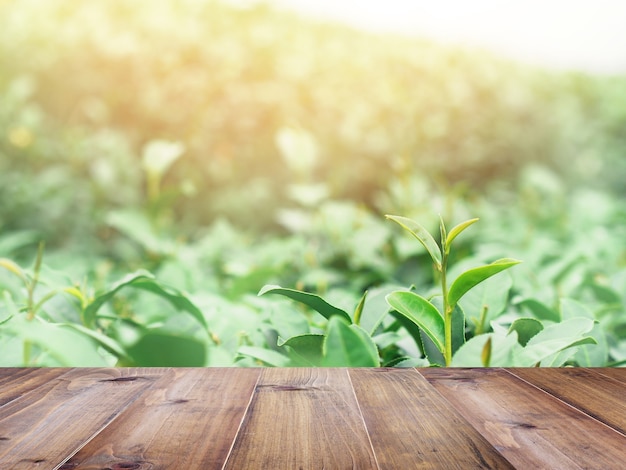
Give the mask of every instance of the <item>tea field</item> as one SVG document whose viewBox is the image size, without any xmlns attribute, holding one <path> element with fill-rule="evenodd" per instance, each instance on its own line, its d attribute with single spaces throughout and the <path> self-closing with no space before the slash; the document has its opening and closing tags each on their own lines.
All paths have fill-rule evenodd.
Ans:
<svg viewBox="0 0 626 470">
<path fill-rule="evenodd" d="M 48 0 L 9 0 L 0 3 L 0 239 L 0 366 L 542 366 L 625 366 L 626 357 L 626 77 L 546 70 L 519 64 L 477 49 L 446 46 L 424 39 L 371 33 L 304 18 L 257 3 L 236 4 L 205 0 L 150 2 Z"/>
</svg>

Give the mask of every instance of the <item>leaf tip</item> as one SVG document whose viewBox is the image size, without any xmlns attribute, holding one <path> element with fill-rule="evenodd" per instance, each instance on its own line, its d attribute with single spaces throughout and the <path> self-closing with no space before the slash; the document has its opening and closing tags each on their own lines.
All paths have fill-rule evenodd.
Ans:
<svg viewBox="0 0 626 470">
<path fill-rule="evenodd" d="M 260 289 L 257 295 L 257 296 L 261 296 L 272 290 L 279 288 L 280 288 L 280 286 L 271 284 L 266 284 Z"/>
</svg>

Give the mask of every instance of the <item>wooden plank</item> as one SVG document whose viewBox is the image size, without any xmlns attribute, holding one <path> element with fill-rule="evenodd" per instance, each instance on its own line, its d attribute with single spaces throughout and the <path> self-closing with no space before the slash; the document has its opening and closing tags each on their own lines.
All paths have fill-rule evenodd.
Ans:
<svg viewBox="0 0 626 470">
<path fill-rule="evenodd" d="M 145 389 L 151 384 L 150 380 L 141 376 L 141 370 L 107 369 L 72 369 L 0 408 L 0 456 L 1 468 L 21 469 L 32 468 L 55 468 L 66 460 L 119 414 Z"/>
<path fill-rule="evenodd" d="M 0 368 L 0 407 L 12 401 L 67 372 L 67 369 L 59 368 L 46 368 L 42 369 L 32 368 Z"/>
<path fill-rule="evenodd" d="M 527 381 L 566 402 L 589 415 L 626 435 L 626 384 L 599 373 L 592 369 L 574 368 L 543 369 L 539 368 L 525 368 L 523 369 L 509 369 L 510 373 Z"/>
<path fill-rule="evenodd" d="M 615 380 L 619 381 L 626 384 L 626 367 L 619 367 L 617 368 L 598 368 L 593 370 L 603 375 L 610 377 Z"/>
<path fill-rule="evenodd" d="M 346 369 L 264 369 L 250 408 L 225 467 L 232 470 L 251 469 L 345 469 L 349 468 L 374 469 L 378 467 Z"/>
<path fill-rule="evenodd" d="M 421 369 L 420 373 L 427 378 L 447 400 L 517 468 L 577 469 L 582 468 L 615 468 L 616 463 L 622 461 L 626 447 L 626 438 L 621 434 L 543 391 L 501 369 Z"/>
<path fill-rule="evenodd" d="M 65 469 L 81 468 L 81 470 L 126 468 L 143 469 L 208 469 L 221 468 L 229 452 L 249 403 L 260 373 L 260 369 L 199 369 L 170 369 L 113 423 L 107 427 L 66 464 Z"/>
<path fill-rule="evenodd" d="M 350 369 L 350 376 L 381 468 L 434 469 L 513 468 L 497 450 L 450 406 L 448 402 L 421 376 L 413 369 Z"/>
</svg>

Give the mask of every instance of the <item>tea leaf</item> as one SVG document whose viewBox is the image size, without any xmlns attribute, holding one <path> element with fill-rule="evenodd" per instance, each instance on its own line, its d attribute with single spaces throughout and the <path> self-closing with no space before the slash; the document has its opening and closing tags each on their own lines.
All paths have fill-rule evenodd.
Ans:
<svg viewBox="0 0 626 470">
<path fill-rule="evenodd" d="M 596 340 L 597 344 L 590 344 L 580 346 L 574 357 L 578 365 L 585 367 L 597 367 L 606 364 L 609 353 L 609 349 L 605 332 L 600 324 L 595 324 L 593 328 L 589 334 Z M 595 319 L 593 312 L 584 305 L 570 298 L 562 298 L 559 302 L 559 309 L 564 320 L 579 317 L 583 317 L 591 319 Z"/>
<path fill-rule="evenodd" d="M 380 366 L 377 347 L 367 333 L 357 325 L 346 323 L 343 319 L 335 315 L 329 319 L 323 350 L 324 352 L 323 366 L 328 367 L 376 367 Z"/>
<path fill-rule="evenodd" d="M 403 286 L 397 285 L 384 285 L 386 286 L 376 287 L 369 290 L 367 297 L 362 310 L 359 325 L 372 335 L 374 334 L 385 318 L 389 314 L 390 307 L 385 298 L 390 293 L 395 291 L 404 290 Z"/>
<path fill-rule="evenodd" d="M 63 326 L 77 331 L 88 337 L 90 337 L 99 343 L 105 349 L 119 358 L 126 358 L 126 353 L 119 343 L 113 339 L 103 334 L 96 330 L 92 330 L 77 323 L 63 323 L 58 326 Z"/>
<path fill-rule="evenodd" d="M 95 321 L 98 310 L 107 302 L 113 298 L 122 288 L 129 287 L 137 288 L 151 292 L 169 301 L 172 305 L 181 310 L 186 311 L 192 315 L 208 332 L 209 329 L 208 324 L 201 310 L 183 294 L 175 289 L 158 283 L 152 274 L 144 270 L 139 270 L 126 276 L 112 286 L 110 289 L 96 297 L 85 309 L 83 313 L 84 322 L 86 326 L 93 326 Z"/>
<path fill-rule="evenodd" d="M 236 351 L 240 355 L 250 357 L 267 365 L 275 367 L 287 367 L 289 364 L 289 358 L 273 350 L 251 346 L 242 346 Z"/>
<path fill-rule="evenodd" d="M 452 355 L 454 354 L 458 348 L 462 346 L 466 341 L 465 333 L 466 325 L 466 317 L 465 312 L 461 305 L 457 304 L 452 311 L 451 322 Z M 443 312 L 443 305 L 442 296 L 438 295 L 428 300 L 438 309 L 439 313 Z"/>
<path fill-rule="evenodd" d="M 3 267 L 17 276 L 23 281 L 26 282 L 26 277 L 22 269 L 16 263 L 9 259 L 4 258 L 0 258 L 0 267 Z"/>
<path fill-rule="evenodd" d="M 555 322 L 561 322 L 561 317 L 560 313 L 550 308 L 539 301 L 530 297 L 529 299 L 525 299 L 519 303 L 520 306 L 529 310 L 531 314 L 540 320 L 547 320 Z"/>
<path fill-rule="evenodd" d="M 594 325 L 594 321 L 587 318 L 578 317 L 548 326 L 531 338 L 518 357 L 518 366 L 525 367 L 529 367 L 538 363 L 554 354 L 571 347 L 587 344 L 596 344 L 595 339 L 584 335 L 591 331 Z"/>
<path fill-rule="evenodd" d="M 339 316 L 350 323 L 352 323 L 352 320 L 346 312 L 328 303 L 323 299 L 317 295 L 296 290 L 282 287 L 275 285 L 266 285 L 259 291 L 258 295 L 261 296 L 270 293 L 282 295 L 302 303 L 310 307 L 329 320 L 333 316 Z"/>
<path fill-rule="evenodd" d="M 207 351 L 206 344 L 193 337 L 181 336 L 165 331 L 151 331 L 140 338 L 139 341 L 129 348 L 128 352 L 134 363 L 147 367 L 159 366 L 164 367 L 201 367 L 207 365 Z"/>
<path fill-rule="evenodd" d="M 474 337 L 467 341 L 454 355 L 450 365 L 453 367 L 483 367 L 482 354 L 484 352 L 487 342 L 491 340 L 491 355 L 489 363 L 489 367 L 514 367 L 516 358 L 522 349 L 517 340 L 517 335 L 514 331 L 512 334 L 506 336 L 494 333 L 483 334 Z"/>
<path fill-rule="evenodd" d="M 509 327 L 509 332 L 516 331 L 518 335 L 518 341 L 522 346 L 526 346 L 529 340 L 533 337 L 538 333 L 543 330 L 544 326 L 541 322 L 533 318 L 519 318 L 512 323 L 510 329 Z"/>
<path fill-rule="evenodd" d="M 446 240 L 445 246 L 444 248 L 446 253 L 449 253 L 452 242 L 461 232 L 471 225 L 479 220 L 477 217 L 472 219 L 468 220 L 459 224 L 452 229 L 450 231 L 447 235 Z"/>
<path fill-rule="evenodd" d="M 365 302 L 367 297 L 368 291 L 365 291 L 360 300 L 355 310 L 354 315 L 354 324 L 359 325 Z"/>
<path fill-rule="evenodd" d="M 283 341 L 280 337 L 277 344 L 280 347 L 285 348 L 292 362 L 291 366 L 302 367 L 317 367 L 321 365 L 323 354 L 324 335 L 314 334 L 307 334 L 292 337 Z"/>
<path fill-rule="evenodd" d="M 419 224 L 411 219 L 399 216 L 389 215 L 385 215 L 386 218 L 397 223 L 414 236 L 424 247 L 427 250 L 438 270 L 441 270 L 442 264 L 442 255 L 441 250 L 437 243 L 429 232 Z"/>
<path fill-rule="evenodd" d="M 104 367 L 108 365 L 102 356 L 98 353 L 93 340 L 79 331 L 66 325 L 43 322 L 36 318 L 30 321 L 24 315 L 17 315 L 2 325 L 4 331 L 19 338 L 23 341 L 38 347 L 55 362 L 46 362 L 45 358 L 40 362 L 24 364 L 30 366 L 43 366 L 58 365 L 66 367 L 81 367 L 85 366 L 94 367 Z"/>
<path fill-rule="evenodd" d="M 146 171 L 160 175 L 165 174 L 170 167 L 177 159 L 181 157 L 185 150 L 184 145 L 180 142 L 174 142 L 163 140 L 152 140 L 143 146 L 142 157 L 142 163 Z"/>
<path fill-rule="evenodd" d="M 501 275 L 492 277 L 482 282 L 466 293 L 458 303 L 463 309 L 471 320 L 475 323 L 475 336 L 487 331 L 492 320 L 499 316 L 505 309 L 508 304 L 510 291 L 513 284 L 512 278 L 507 272 Z"/>
<path fill-rule="evenodd" d="M 204 328 L 209 333 L 209 325 L 202 311 L 184 294 L 177 289 L 162 284 L 155 279 L 145 278 L 140 278 L 132 283 L 132 287 L 151 292 L 156 295 L 167 300 L 170 304 L 179 310 L 185 311 L 193 316 Z"/>
<path fill-rule="evenodd" d="M 389 294 L 386 298 L 389 305 L 419 327 L 435 344 L 439 351 L 443 353 L 445 333 L 444 330 L 444 320 L 440 313 L 434 305 L 424 298 L 412 292 L 405 292 L 399 291 Z"/>
<path fill-rule="evenodd" d="M 481 282 L 490 277 L 521 262 L 518 260 L 507 258 L 502 258 L 488 265 L 482 266 L 465 271 L 454 281 L 448 293 L 448 302 L 450 306 L 455 306 L 459 299 L 472 288 Z"/>
<path fill-rule="evenodd" d="M 492 349 L 492 339 L 493 338 L 489 337 L 483 348 L 481 355 L 481 359 L 484 367 L 489 367 L 490 365 Z"/>
</svg>

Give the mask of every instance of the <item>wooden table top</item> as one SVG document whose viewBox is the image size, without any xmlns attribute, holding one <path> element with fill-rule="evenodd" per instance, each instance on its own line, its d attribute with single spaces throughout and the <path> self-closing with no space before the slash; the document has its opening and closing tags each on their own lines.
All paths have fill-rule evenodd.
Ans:
<svg viewBox="0 0 626 470">
<path fill-rule="evenodd" d="M 342 369 L 144 368 L 0 369 L 0 469 L 9 469 L 262 469 L 463 469 L 478 468 L 563 469 L 626 469 L 626 369 Z"/>
</svg>

